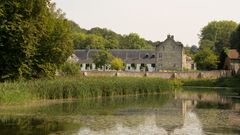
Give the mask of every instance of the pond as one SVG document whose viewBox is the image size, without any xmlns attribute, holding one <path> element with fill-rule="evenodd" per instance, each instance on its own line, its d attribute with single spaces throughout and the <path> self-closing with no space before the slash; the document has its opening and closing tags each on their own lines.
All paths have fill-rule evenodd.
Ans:
<svg viewBox="0 0 240 135">
<path fill-rule="evenodd" d="M 233 92 L 224 92 L 227 90 L 195 89 L 191 89 L 187 90 L 177 90 L 173 92 L 155 95 L 150 95 L 132 96 L 97 99 L 93 99 L 73 101 L 66 101 L 58 103 L 35 107 L 20 107 L 4 109 L 0 109 L 0 135 L 43 135 L 48 134 L 91 135 L 114 135 L 118 134 L 125 135 L 197 135 L 207 134 L 205 135 L 219 134 L 236 135 L 240 133 L 240 102 L 235 93 Z"/>
</svg>

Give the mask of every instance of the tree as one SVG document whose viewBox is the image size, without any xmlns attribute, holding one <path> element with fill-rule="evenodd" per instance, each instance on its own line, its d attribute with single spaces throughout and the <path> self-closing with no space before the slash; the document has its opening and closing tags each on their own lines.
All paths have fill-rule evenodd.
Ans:
<svg viewBox="0 0 240 135">
<path fill-rule="evenodd" d="M 224 49 L 221 53 L 219 57 L 219 60 L 218 69 L 224 69 L 224 64 L 227 57 L 227 55 L 229 51 L 229 49 L 228 48 L 224 48 Z"/>
<path fill-rule="evenodd" d="M 230 42 L 231 44 L 231 48 L 236 49 L 238 49 L 239 53 L 240 51 L 240 24 L 239 24 L 236 30 L 232 33 Z"/>
<path fill-rule="evenodd" d="M 215 50 L 215 43 L 213 41 L 207 40 L 201 40 L 200 43 L 200 47 L 198 48 L 203 49 L 208 48 L 212 50 Z"/>
<path fill-rule="evenodd" d="M 114 32 L 108 29 L 104 28 L 100 28 L 96 27 L 97 28 L 93 28 L 87 32 L 89 33 L 87 34 L 91 34 L 99 36 L 105 39 L 106 41 L 105 49 L 114 49 L 119 48 L 119 44 L 122 37 L 121 35 Z"/>
<path fill-rule="evenodd" d="M 122 59 L 120 58 L 114 57 L 111 62 L 111 68 L 116 70 L 120 70 L 124 68 L 124 63 Z"/>
<path fill-rule="evenodd" d="M 104 72 L 106 69 L 106 67 L 108 64 L 109 66 L 113 58 L 112 54 L 108 51 L 106 50 L 101 50 L 95 55 L 94 60 L 93 60 L 96 65 L 97 68 L 101 68 L 103 67 Z"/>
<path fill-rule="evenodd" d="M 74 37 L 73 43 L 74 45 L 74 49 L 86 49 L 88 45 L 84 42 L 86 42 L 87 35 L 83 33 L 74 33 L 73 37 Z"/>
<path fill-rule="evenodd" d="M 56 70 L 67 58 L 72 52 L 72 41 L 71 32 L 69 29 L 69 23 L 64 17 L 60 10 L 56 10 L 54 4 L 51 4 L 49 0 L 24 0 L 20 1 L 16 0 L 6 1 L 8 0 L 2 0 L 0 3 L 1 7 L 0 14 L 0 63 L 0 80 L 10 79 L 25 78 L 37 77 L 44 76 L 53 76 Z"/>
<path fill-rule="evenodd" d="M 120 47 L 128 49 L 150 49 L 154 47 L 145 40 L 146 39 L 141 38 L 138 34 L 134 33 L 130 33 L 129 35 L 126 35 L 123 37 L 122 46 Z"/>
<path fill-rule="evenodd" d="M 211 49 L 207 48 L 204 49 L 200 51 L 195 55 L 194 59 L 197 64 L 197 68 L 201 70 L 212 70 L 217 69 L 218 64 L 219 60 L 218 62 L 218 56 L 214 54 L 214 53 Z"/>
<path fill-rule="evenodd" d="M 190 47 L 188 46 L 184 47 L 185 53 L 187 55 L 193 57 L 199 50 L 197 46 L 195 45 L 194 45 Z"/>
<path fill-rule="evenodd" d="M 88 35 L 85 40 L 84 44 L 86 45 L 84 46 L 88 46 L 92 49 L 105 49 L 106 44 L 106 40 L 102 37 L 100 36 L 94 35 L 90 34 L 92 35 Z"/>
<path fill-rule="evenodd" d="M 230 39 L 232 32 L 236 29 L 237 25 L 237 23 L 232 21 L 213 21 L 209 23 L 208 24 L 208 25 L 204 27 L 201 31 L 200 37 L 200 48 L 202 48 L 201 46 L 208 46 L 214 49 L 212 50 L 219 56 L 223 50 L 224 46 L 226 48 L 230 48 Z M 214 47 L 211 46 L 213 45 Z M 207 41 L 207 45 L 206 43 Z"/>
</svg>

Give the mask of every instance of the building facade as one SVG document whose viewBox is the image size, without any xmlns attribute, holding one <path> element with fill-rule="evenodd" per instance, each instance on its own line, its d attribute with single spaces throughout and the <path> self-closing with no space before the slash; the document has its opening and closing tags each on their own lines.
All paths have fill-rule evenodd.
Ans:
<svg viewBox="0 0 240 135">
<path fill-rule="evenodd" d="M 144 50 L 140 49 L 113 49 L 109 50 L 111 54 L 115 57 L 121 58 L 124 62 L 126 66 L 125 67 L 125 71 L 147 71 L 151 72 L 165 70 L 173 70 L 180 71 L 184 69 L 194 70 L 196 66 L 195 67 L 195 63 L 192 60 L 190 61 L 186 59 L 190 57 L 186 57 L 184 53 L 184 47 L 181 42 L 177 42 L 174 40 L 174 36 L 168 35 L 166 40 L 156 45 L 155 49 Z M 75 50 L 75 52 L 73 56 L 71 56 L 70 60 L 78 61 L 81 65 L 81 69 L 82 71 L 91 70 L 100 70 L 102 69 L 97 69 L 94 63 L 93 64 L 93 60 L 94 56 L 101 50 L 93 49 L 86 49 L 82 50 Z M 110 70 L 110 67 L 107 68 Z"/>
<path fill-rule="evenodd" d="M 231 49 L 227 54 L 227 56 L 225 60 L 224 67 L 224 69 L 228 70 L 232 70 L 235 74 L 240 74 L 240 55 L 238 51 L 236 50 L 238 49 Z"/>
</svg>

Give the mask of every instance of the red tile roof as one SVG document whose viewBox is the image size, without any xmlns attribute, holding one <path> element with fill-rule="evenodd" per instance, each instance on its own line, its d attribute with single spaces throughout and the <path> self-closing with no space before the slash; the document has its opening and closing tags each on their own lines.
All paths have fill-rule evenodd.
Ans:
<svg viewBox="0 0 240 135">
<path fill-rule="evenodd" d="M 228 56 L 230 59 L 240 59 L 240 56 L 237 50 L 235 49 L 231 49 L 230 51 L 229 49 Z"/>
</svg>

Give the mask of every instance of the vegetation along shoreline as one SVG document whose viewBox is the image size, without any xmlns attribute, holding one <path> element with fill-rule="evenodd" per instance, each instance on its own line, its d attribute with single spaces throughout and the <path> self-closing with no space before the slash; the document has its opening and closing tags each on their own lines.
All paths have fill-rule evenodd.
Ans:
<svg viewBox="0 0 240 135">
<path fill-rule="evenodd" d="M 57 100 L 76 99 L 99 98 L 104 97 L 125 96 L 130 95 L 153 94 L 160 94 L 166 92 L 172 91 L 176 89 L 180 89 L 187 86 L 202 87 L 225 87 L 236 88 L 236 92 L 240 93 L 240 83 L 240 76 L 235 76 L 230 78 L 212 79 L 167 79 L 155 78 L 133 77 L 92 77 L 72 76 L 67 77 L 57 77 L 54 79 L 43 79 L 23 81 L 19 81 L 0 83 L 0 105 L 7 105 L 24 104 L 42 100 Z"/>
</svg>

